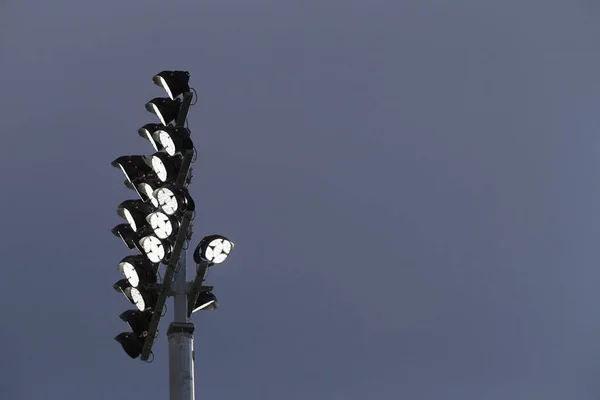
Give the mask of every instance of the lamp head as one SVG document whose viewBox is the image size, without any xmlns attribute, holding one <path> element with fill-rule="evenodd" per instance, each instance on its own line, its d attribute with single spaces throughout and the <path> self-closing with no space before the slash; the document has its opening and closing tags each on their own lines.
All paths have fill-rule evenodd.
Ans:
<svg viewBox="0 0 600 400">
<path fill-rule="evenodd" d="M 194 259 L 197 264 L 206 263 L 210 265 L 222 263 L 229 255 L 234 246 L 233 242 L 232 242 L 222 235 L 210 235 L 202 239 L 194 251 Z"/>
<path fill-rule="evenodd" d="M 190 92 L 189 84 L 190 74 L 186 71 L 163 71 L 153 77 L 153 82 L 165 90 L 170 99 L 174 99 L 186 92 Z"/>
</svg>

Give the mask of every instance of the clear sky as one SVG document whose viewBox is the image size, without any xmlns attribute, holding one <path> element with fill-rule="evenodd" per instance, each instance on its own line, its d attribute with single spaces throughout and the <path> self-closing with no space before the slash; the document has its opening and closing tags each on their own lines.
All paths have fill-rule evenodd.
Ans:
<svg viewBox="0 0 600 400">
<path fill-rule="evenodd" d="M 172 309 L 163 320 L 152 365 L 129 359 L 112 337 L 128 328 L 117 316 L 131 305 L 111 287 L 120 277 L 115 264 L 130 251 L 109 232 L 120 221 L 115 206 L 136 194 L 122 186 L 123 175 L 109 163 L 122 154 L 151 154 L 151 146 L 137 135 L 138 127 L 157 120 L 143 108 L 146 101 L 163 93 L 150 78 L 163 69 L 189 69 L 199 98 L 188 119 L 199 154 L 191 190 L 198 207 L 193 246 L 206 234 L 223 233 L 237 243 L 229 260 L 208 276 L 222 307 L 196 316 L 196 387 L 198 399 L 426 400 L 597 399 L 600 394 L 600 285 L 600 190 L 600 6 L 593 1 L 521 0 L 305 0 L 131 1 L 17 0 L 0 2 L 0 113 L 3 229 L 0 244 L 2 258 L 0 346 L 0 397 L 4 400 L 55 399 L 164 399 L 168 397 L 166 329 Z"/>
</svg>

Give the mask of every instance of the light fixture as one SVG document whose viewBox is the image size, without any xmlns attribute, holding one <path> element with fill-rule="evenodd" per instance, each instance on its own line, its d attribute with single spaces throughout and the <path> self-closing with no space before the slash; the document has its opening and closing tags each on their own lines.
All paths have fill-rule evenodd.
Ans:
<svg viewBox="0 0 600 400">
<path fill-rule="evenodd" d="M 167 239 L 175 235 L 179 226 L 179 222 L 174 218 L 171 217 L 160 211 L 157 211 L 150 214 L 146 217 L 146 221 L 153 230 L 154 234 L 160 239 Z"/>
<path fill-rule="evenodd" d="M 111 164 L 113 166 L 121 169 L 123 172 L 127 180 L 128 181 L 133 183 L 138 179 L 143 178 L 144 176 L 152 171 L 152 168 L 147 164 L 144 156 L 138 155 L 131 156 L 122 156 L 114 160 Z"/>
<path fill-rule="evenodd" d="M 162 150 L 162 145 L 156 141 L 155 136 L 155 132 L 162 128 L 163 128 L 164 130 L 165 126 L 161 124 L 155 124 L 151 123 L 145 125 L 138 130 L 138 134 L 149 141 L 156 151 Z"/>
<path fill-rule="evenodd" d="M 133 304 L 134 304 L 139 311 L 144 311 L 149 308 L 153 309 L 156 304 L 158 297 L 157 290 L 153 289 L 131 286 L 127 279 L 121 279 L 112 286 L 116 291 L 120 292 Z"/>
<path fill-rule="evenodd" d="M 167 261 L 171 254 L 172 248 L 170 244 L 164 241 L 153 235 L 143 237 L 138 241 L 143 250 L 143 254 L 145 254 L 152 263 L 159 263 L 163 261 Z"/>
<path fill-rule="evenodd" d="M 117 210 L 117 214 L 128 222 L 134 232 L 140 232 L 146 223 L 146 216 L 153 211 L 153 207 L 141 200 L 126 200 L 119 204 Z"/>
<path fill-rule="evenodd" d="M 135 248 L 142 252 L 142 249 L 138 242 L 138 235 L 134 232 L 129 224 L 120 224 L 116 226 L 110 231 L 116 236 L 120 238 L 127 246 L 130 250 Z"/>
<path fill-rule="evenodd" d="M 145 338 L 147 335 L 152 317 L 155 311 L 151 310 L 140 311 L 136 309 L 137 310 L 128 310 L 124 312 L 119 316 L 124 322 L 128 323 L 133 332 L 137 337 L 141 338 Z"/>
<path fill-rule="evenodd" d="M 155 132 L 155 138 L 160 146 L 162 147 L 169 156 L 173 156 L 178 153 L 193 149 L 193 144 L 190 136 L 190 132 L 187 128 L 181 127 L 170 127 L 165 129 L 160 129 Z"/>
<path fill-rule="evenodd" d="M 143 348 L 143 341 L 135 333 L 131 332 L 124 332 L 117 335 L 114 339 L 120 343 L 123 349 L 127 355 L 134 359 L 141 355 Z"/>
<path fill-rule="evenodd" d="M 195 209 L 195 205 L 187 190 L 188 189 L 176 188 L 172 185 L 166 185 L 154 191 L 154 196 L 157 200 L 159 209 L 167 215 L 179 215 L 186 211 L 192 211 Z"/>
<path fill-rule="evenodd" d="M 142 200 L 151 204 L 153 207 L 158 208 L 158 202 L 154 195 L 155 190 L 163 184 L 157 177 L 153 176 L 142 180 L 136 184 L 136 191 L 139 195 Z"/>
<path fill-rule="evenodd" d="M 190 76 L 189 72 L 185 71 L 163 71 L 153 77 L 153 82 L 157 85 L 165 89 L 166 92 L 170 99 L 174 99 L 186 92 L 190 92 L 189 84 L 189 80 Z"/>
<path fill-rule="evenodd" d="M 156 175 L 160 181 L 165 182 L 175 182 L 178 176 L 182 161 L 180 157 L 170 157 L 165 153 L 161 152 L 157 152 L 149 157 L 151 167 Z"/>
<path fill-rule="evenodd" d="M 180 100 L 173 100 L 165 98 L 155 98 L 146 103 L 145 108 L 150 112 L 155 114 L 163 125 L 167 125 L 174 121 L 177 118 L 181 104 Z"/>
<path fill-rule="evenodd" d="M 132 255 L 124 258 L 119 262 L 118 267 L 119 271 L 124 274 L 125 278 L 132 287 L 144 286 L 148 284 L 153 284 L 157 282 L 157 277 L 156 272 L 157 268 L 156 265 L 150 262 L 148 258 L 142 255 Z"/>
<path fill-rule="evenodd" d="M 194 259 L 197 264 L 208 263 L 209 265 L 222 263 L 227 258 L 234 246 L 233 242 L 232 242 L 222 235 L 210 235 L 202 239 L 194 251 Z"/>
<path fill-rule="evenodd" d="M 218 302 L 216 296 L 211 292 L 202 292 L 199 294 L 193 309 L 192 308 L 192 313 L 201 310 L 214 310 L 218 308 Z"/>
</svg>

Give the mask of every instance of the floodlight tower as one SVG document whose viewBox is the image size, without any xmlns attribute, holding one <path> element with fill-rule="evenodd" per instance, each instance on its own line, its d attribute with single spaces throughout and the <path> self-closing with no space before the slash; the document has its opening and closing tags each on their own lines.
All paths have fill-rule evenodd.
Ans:
<svg viewBox="0 0 600 400">
<path fill-rule="evenodd" d="M 209 267 L 224 261 L 232 250 L 233 243 L 222 235 L 210 235 L 203 238 L 195 249 L 196 278 L 187 283 L 187 261 L 186 252 L 192 231 L 192 221 L 195 216 L 195 205 L 187 188 L 191 181 L 191 166 L 197 155 L 191 137 L 191 132 L 186 126 L 187 115 L 195 93 L 189 86 L 190 74 L 186 71 L 163 71 L 152 78 L 153 82 L 165 90 L 169 98 L 155 98 L 146 103 L 146 109 L 157 116 L 160 122 L 147 124 L 138 130 L 139 135 L 148 140 L 156 152 L 149 156 L 134 155 L 118 157 L 112 164 L 126 175 L 125 185 L 136 192 L 140 199 L 123 201 L 117 208 L 117 214 L 128 222 L 112 228 L 113 234 L 122 239 L 128 248 L 139 253 L 124 257 L 118 264 L 118 269 L 125 277 L 112 286 L 121 293 L 137 308 L 121 313 L 120 318 L 129 324 L 132 332 L 124 332 L 114 337 L 130 357 L 148 361 L 152 353 L 152 349 L 167 297 L 174 297 L 174 320 L 168 327 L 170 400 L 194 400 L 194 357 L 193 342 L 194 324 L 189 321 L 194 311 L 216 309 L 219 303 L 212 292 L 213 286 L 203 286 Z M 165 265 L 164 276 L 160 279 L 161 264 Z"/>
</svg>

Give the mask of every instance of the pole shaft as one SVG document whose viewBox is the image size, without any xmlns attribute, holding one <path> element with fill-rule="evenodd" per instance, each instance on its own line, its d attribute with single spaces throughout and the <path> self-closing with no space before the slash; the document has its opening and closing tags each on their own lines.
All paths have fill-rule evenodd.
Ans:
<svg viewBox="0 0 600 400">
<path fill-rule="evenodd" d="M 171 324 L 167 333 L 169 345 L 169 371 L 170 393 L 170 400 L 195 400 L 194 381 L 194 370 L 193 339 L 194 325 L 188 322 L 187 311 L 186 277 L 187 273 L 186 256 L 186 251 L 183 250 L 175 273 L 173 285 L 175 290 L 174 301 L 174 322 Z"/>
<path fill-rule="evenodd" d="M 193 337 L 194 325 L 187 323 L 179 323 L 175 322 L 170 325 L 168 333 L 169 351 L 169 370 L 170 400 L 195 400 L 194 379 L 194 366 Z"/>
<path fill-rule="evenodd" d="M 180 255 L 180 259 L 178 263 L 174 278 L 175 295 L 174 296 L 174 322 L 183 323 L 188 323 L 187 312 L 187 296 L 186 291 L 187 269 L 187 252 L 184 248 Z"/>
<path fill-rule="evenodd" d="M 187 312 L 187 253 L 184 248 L 180 255 L 173 282 L 175 290 L 174 301 L 174 320 L 170 325 L 167 333 L 169 345 L 169 366 L 170 400 L 195 400 L 194 379 L 194 364 L 193 341 L 194 325 L 189 322 Z M 176 122 L 177 126 L 183 127 L 189 110 L 193 95 L 189 92 L 184 94 L 182 105 Z M 187 182 L 189 173 L 189 162 L 181 168 L 186 176 L 178 176 L 177 185 L 183 185 Z M 185 161 L 191 161 L 192 153 L 184 155 Z"/>
</svg>

